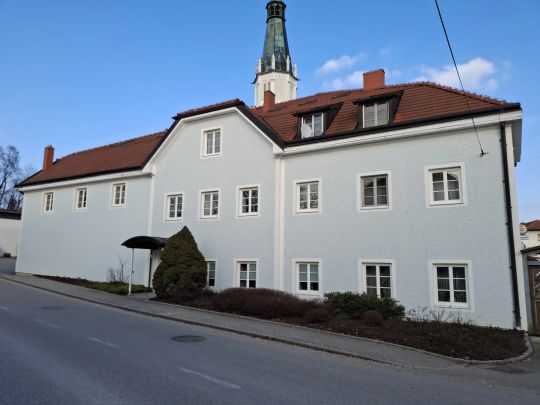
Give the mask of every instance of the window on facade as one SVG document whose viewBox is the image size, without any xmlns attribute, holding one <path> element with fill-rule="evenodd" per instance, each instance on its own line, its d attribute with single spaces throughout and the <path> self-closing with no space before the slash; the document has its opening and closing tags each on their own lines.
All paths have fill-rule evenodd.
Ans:
<svg viewBox="0 0 540 405">
<path fill-rule="evenodd" d="M 75 204 L 75 208 L 78 210 L 83 210 L 87 208 L 87 188 L 78 188 L 80 189 L 76 189 L 75 199 L 76 198 Z"/>
<path fill-rule="evenodd" d="M 54 194 L 53 192 L 43 193 L 43 212 L 47 213 L 51 213 L 53 210 Z"/>
<path fill-rule="evenodd" d="M 219 214 L 219 191 L 212 191 L 208 192 L 203 192 L 201 195 L 201 203 L 202 201 L 201 213 L 203 218 L 216 218 Z"/>
<path fill-rule="evenodd" d="M 244 216 L 254 215 L 258 215 L 259 211 L 259 187 L 247 187 L 240 189 L 239 202 L 240 205 L 239 210 L 239 215 Z"/>
<path fill-rule="evenodd" d="M 387 101 L 377 103 L 367 104 L 363 106 L 363 124 L 364 128 L 379 126 L 389 124 L 389 114 L 388 101 Z"/>
<path fill-rule="evenodd" d="M 118 184 L 114 184 L 113 187 L 113 191 L 112 206 L 115 207 L 120 207 L 125 205 L 126 201 L 126 184 L 124 183 L 120 183 Z"/>
<path fill-rule="evenodd" d="M 319 292 L 319 263 L 297 263 L 298 279 L 298 287 L 299 291 L 312 292 Z"/>
<path fill-rule="evenodd" d="M 319 211 L 319 181 L 310 182 L 300 183 L 297 184 L 297 212 L 314 212 Z"/>
<path fill-rule="evenodd" d="M 537 240 L 540 241 L 540 233 L 538 233 L 537 236 Z"/>
<path fill-rule="evenodd" d="M 177 220 L 182 218 L 183 206 L 183 194 L 170 194 L 172 195 L 167 195 L 166 200 L 167 220 Z"/>
<path fill-rule="evenodd" d="M 257 268 L 256 262 L 238 262 L 239 272 L 239 286 L 242 288 L 256 288 L 256 282 Z"/>
<path fill-rule="evenodd" d="M 322 135 L 324 131 L 324 113 L 315 114 L 309 115 L 302 117 L 302 126 L 306 125 L 309 129 L 309 131 L 304 133 L 302 130 L 302 138 L 307 138 Z"/>
<path fill-rule="evenodd" d="M 216 130 L 204 131 L 204 137 L 203 156 L 215 156 L 221 154 L 221 130 L 217 129 Z"/>
<path fill-rule="evenodd" d="M 377 176 L 367 176 L 361 178 L 362 196 L 362 207 L 364 208 L 389 207 L 388 188 L 388 175 L 379 175 Z"/>
<path fill-rule="evenodd" d="M 437 284 L 437 300 L 439 303 L 458 304 L 468 304 L 467 277 L 467 265 L 436 265 L 435 268 Z"/>
<path fill-rule="evenodd" d="M 215 287 L 216 271 L 216 262 L 214 261 L 208 261 L 207 263 L 206 261 L 207 267 L 207 283 L 208 287 Z"/>
<path fill-rule="evenodd" d="M 436 169 L 430 171 L 431 197 L 431 203 L 435 204 L 446 203 L 459 203 L 462 201 L 461 184 L 461 169 L 459 168 Z"/>
<path fill-rule="evenodd" d="M 364 264 L 365 272 L 365 290 L 368 295 L 384 298 L 388 298 L 392 297 L 391 278 L 391 264 Z"/>
</svg>

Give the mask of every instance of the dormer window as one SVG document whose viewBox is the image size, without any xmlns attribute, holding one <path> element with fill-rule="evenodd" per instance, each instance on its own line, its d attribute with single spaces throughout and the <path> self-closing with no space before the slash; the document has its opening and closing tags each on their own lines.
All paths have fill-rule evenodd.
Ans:
<svg viewBox="0 0 540 405">
<path fill-rule="evenodd" d="M 324 131 L 324 113 L 313 114 L 307 115 L 302 117 L 302 128 L 301 132 L 302 138 L 308 138 L 322 135 Z"/>
<path fill-rule="evenodd" d="M 363 104 L 363 127 L 366 128 L 378 126 L 385 125 L 389 123 L 389 111 L 388 100 L 369 104 Z"/>
</svg>

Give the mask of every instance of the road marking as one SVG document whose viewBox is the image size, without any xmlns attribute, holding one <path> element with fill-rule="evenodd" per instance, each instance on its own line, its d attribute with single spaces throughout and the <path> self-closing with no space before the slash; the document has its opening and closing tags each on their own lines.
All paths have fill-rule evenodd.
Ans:
<svg viewBox="0 0 540 405">
<path fill-rule="evenodd" d="M 7 312 L 16 314 L 17 312 L 8 308 L 9 307 L 1 306 L 0 305 L 0 309 L 2 309 L 2 310 Z"/>
<path fill-rule="evenodd" d="M 233 389 L 241 389 L 241 387 L 223 380 L 212 377 L 198 372 L 184 368 L 180 368 L 180 372 L 181 371 L 188 374 L 192 374 L 198 376 L 207 380 L 226 387 Z"/>
<path fill-rule="evenodd" d="M 4 306 L 0 306 L 0 310 L 1 309 L 5 311 L 9 312 L 9 309 L 8 308 Z"/>
<path fill-rule="evenodd" d="M 38 323 L 42 324 L 45 322 L 43 320 L 39 319 L 38 320 L 37 318 L 33 320 Z"/>
<path fill-rule="evenodd" d="M 59 329 L 60 329 L 60 327 L 56 325 L 49 323 L 46 324 L 46 325 L 52 328 Z"/>
<path fill-rule="evenodd" d="M 117 348 L 118 346 L 112 343 L 104 341 L 100 339 L 92 337 L 89 337 L 88 339 L 94 342 L 111 347 L 113 347 Z"/>
</svg>

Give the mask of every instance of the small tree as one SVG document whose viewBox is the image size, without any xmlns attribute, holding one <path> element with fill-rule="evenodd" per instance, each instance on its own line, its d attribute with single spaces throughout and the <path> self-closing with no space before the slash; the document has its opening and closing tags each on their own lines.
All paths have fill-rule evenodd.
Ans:
<svg viewBox="0 0 540 405">
<path fill-rule="evenodd" d="M 159 299 L 180 301 L 188 299 L 201 292 L 206 285 L 207 274 L 205 258 L 200 252 L 193 236 L 187 227 L 183 227 L 181 231 L 169 238 L 161 254 L 161 262 L 155 272 L 153 279 L 153 286 L 157 296 Z"/>
</svg>

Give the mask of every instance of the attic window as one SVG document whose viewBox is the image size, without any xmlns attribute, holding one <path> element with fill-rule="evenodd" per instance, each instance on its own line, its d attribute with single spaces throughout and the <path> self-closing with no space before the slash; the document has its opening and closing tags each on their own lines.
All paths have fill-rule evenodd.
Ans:
<svg viewBox="0 0 540 405">
<path fill-rule="evenodd" d="M 384 125 L 387 125 L 389 122 L 389 105 L 388 100 L 369 104 L 363 104 L 363 127 L 366 128 Z"/>
<path fill-rule="evenodd" d="M 302 138 L 308 138 L 322 135 L 324 131 L 324 113 L 318 113 L 314 114 L 307 115 L 302 117 L 301 134 Z"/>
</svg>

